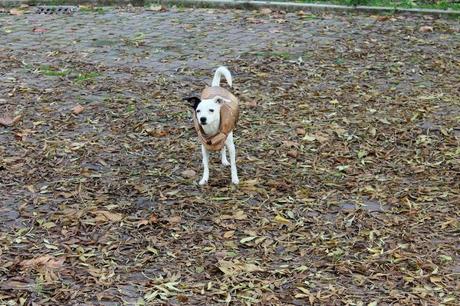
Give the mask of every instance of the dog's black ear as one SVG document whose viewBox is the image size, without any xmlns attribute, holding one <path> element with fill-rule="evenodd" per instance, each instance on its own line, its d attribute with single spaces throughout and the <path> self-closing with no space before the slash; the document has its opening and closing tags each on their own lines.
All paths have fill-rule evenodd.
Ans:
<svg viewBox="0 0 460 306">
<path fill-rule="evenodd" d="M 188 97 L 184 98 L 184 100 L 189 102 L 194 109 L 196 109 L 198 105 L 201 101 L 202 100 L 198 97 L 194 96 L 192 97 Z"/>
</svg>

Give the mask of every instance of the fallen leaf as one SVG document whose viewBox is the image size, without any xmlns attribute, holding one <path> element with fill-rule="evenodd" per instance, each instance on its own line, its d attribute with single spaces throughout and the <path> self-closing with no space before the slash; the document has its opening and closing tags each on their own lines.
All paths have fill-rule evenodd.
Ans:
<svg viewBox="0 0 460 306">
<path fill-rule="evenodd" d="M 72 113 L 76 115 L 77 115 L 83 112 L 86 109 L 81 105 L 80 104 L 76 105 L 72 110 Z"/>
<path fill-rule="evenodd" d="M 315 136 L 306 134 L 303 138 L 303 140 L 310 142 L 312 142 L 316 140 L 316 137 Z"/>
<path fill-rule="evenodd" d="M 22 10 L 18 10 L 20 9 L 12 8 L 14 9 L 10 9 L 9 12 L 12 15 L 16 16 L 20 16 L 24 14 L 24 11 Z"/>
<path fill-rule="evenodd" d="M 169 10 L 164 6 L 162 5 L 153 5 L 153 4 L 145 10 L 149 11 L 160 12 L 165 12 Z"/>
<path fill-rule="evenodd" d="M 299 152 L 296 150 L 291 150 L 287 152 L 287 156 L 294 158 L 297 158 L 299 156 Z"/>
<path fill-rule="evenodd" d="M 137 223 L 137 227 L 139 228 L 141 226 L 146 225 L 150 222 L 148 220 L 142 219 L 144 220 L 139 220 Z"/>
<path fill-rule="evenodd" d="M 328 102 L 334 105 L 338 105 L 339 103 L 340 102 L 336 99 L 332 99 L 334 100 L 331 100 Z"/>
<path fill-rule="evenodd" d="M 180 223 L 182 219 L 181 216 L 175 216 L 168 218 L 168 222 L 172 225 L 175 225 Z"/>
<path fill-rule="evenodd" d="M 251 241 L 257 238 L 258 237 L 253 236 L 249 236 L 249 237 L 242 238 L 240 241 L 240 243 L 244 243 L 243 244 Z"/>
<path fill-rule="evenodd" d="M 247 216 L 244 211 L 240 210 L 239 210 L 234 213 L 233 218 L 236 220 L 246 220 L 247 218 Z"/>
<path fill-rule="evenodd" d="M 247 263 L 242 266 L 242 270 L 246 272 L 260 272 L 265 270 L 256 265 L 251 263 Z"/>
<path fill-rule="evenodd" d="M 196 172 L 195 171 L 191 169 L 186 169 L 188 170 L 184 170 L 181 174 L 184 178 L 192 178 L 196 176 Z"/>
<path fill-rule="evenodd" d="M 298 142 L 290 141 L 284 141 L 282 142 L 283 146 L 288 147 L 293 147 L 295 148 L 299 146 L 299 143 Z"/>
<path fill-rule="evenodd" d="M 227 239 L 233 237 L 235 232 L 236 231 L 228 231 L 224 233 L 223 237 Z"/>
<path fill-rule="evenodd" d="M 302 136 L 306 134 L 306 130 L 303 128 L 297 128 L 296 131 L 297 135 Z"/>
<path fill-rule="evenodd" d="M 98 221 L 105 222 L 109 221 L 112 222 L 117 222 L 121 221 L 123 217 L 122 214 L 112 212 L 108 211 L 99 210 L 97 211 L 91 212 L 96 215 L 95 220 Z"/>
<path fill-rule="evenodd" d="M 283 224 L 291 224 L 291 220 L 290 222 L 289 220 L 285 218 L 280 215 L 276 215 L 276 217 L 274 219 L 275 222 Z"/>
<path fill-rule="evenodd" d="M 272 13 L 272 10 L 269 8 L 263 8 L 259 10 L 260 13 L 266 15 L 268 15 Z"/>
<path fill-rule="evenodd" d="M 0 125 L 7 126 L 12 126 L 18 122 L 21 118 L 21 116 L 19 115 L 13 118 L 11 116 L 7 115 L 2 115 L 4 116 L 0 117 Z"/>
<path fill-rule="evenodd" d="M 31 268 L 35 269 L 43 267 L 45 268 L 52 269 L 58 269 L 62 267 L 66 257 L 62 257 L 56 258 L 50 255 L 45 255 L 43 256 L 37 257 L 32 259 L 21 261 L 20 265 L 25 268 Z"/>
<path fill-rule="evenodd" d="M 158 221 L 158 216 L 154 213 L 152 213 L 149 218 L 149 222 L 153 223 L 157 223 Z"/>
<path fill-rule="evenodd" d="M 247 105 L 251 108 L 256 108 L 257 106 L 258 105 L 256 100 L 251 100 Z"/>
<path fill-rule="evenodd" d="M 434 30 L 432 26 L 421 26 L 419 29 L 420 32 L 424 33 L 429 32 L 433 32 Z"/>
<path fill-rule="evenodd" d="M 382 21 L 386 21 L 392 18 L 390 17 L 392 16 L 386 15 L 378 15 L 380 16 L 376 16 L 376 20 L 382 22 Z"/>
</svg>

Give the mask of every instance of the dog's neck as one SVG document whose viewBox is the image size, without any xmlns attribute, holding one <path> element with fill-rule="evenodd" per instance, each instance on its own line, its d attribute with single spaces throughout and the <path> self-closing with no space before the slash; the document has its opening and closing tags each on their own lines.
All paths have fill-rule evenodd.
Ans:
<svg viewBox="0 0 460 306">
<path fill-rule="evenodd" d="M 211 136 L 217 134 L 219 131 L 220 124 L 220 120 L 219 120 L 212 123 L 204 125 L 201 125 L 202 128 L 204 133 L 207 135 L 205 136 Z"/>
</svg>

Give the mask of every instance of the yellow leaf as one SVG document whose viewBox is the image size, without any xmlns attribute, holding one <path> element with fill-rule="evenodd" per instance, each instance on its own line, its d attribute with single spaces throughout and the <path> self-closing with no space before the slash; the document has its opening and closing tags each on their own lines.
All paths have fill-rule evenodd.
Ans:
<svg viewBox="0 0 460 306">
<path fill-rule="evenodd" d="M 223 237 L 227 239 L 233 237 L 233 236 L 235 232 L 236 231 L 228 231 L 224 233 Z"/>
<path fill-rule="evenodd" d="M 339 104 L 339 101 L 336 99 L 334 99 L 329 102 L 334 105 Z"/>
<path fill-rule="evenodd" d="M 255 239 L 256 238 L 258 237 L 255 236 L 251 236 L 243 238 L 240 240 L 240 243 L 246 243 L 251 241 Z"/>
<path fill-rule="evenodd" d="M 316 137 L 315 136 L 306 134 L 303 138 L 303 140 L 310 142 L 312 142 L 316 140 Z"/>
<path fill-rule="evenodd" d="M 283 224 L 291 224 L 291 222 L 287 219 L 281 216 L 282 215 L 277 215 L 274 219 L 275 222 Z"/>
<path fill-rule="evenodd" d="M 247 272 L 251 272 L 264 271 L 263 269 L 258 266 L 254 264 L 246 263 L 248 264 L 244 264 L 243 268 L 242 266 L 243 271 Z"/>
<path fill-rule="evenodd" d="M 243 220 L 247 219 L 247 216 L 243 210 L 239 210 L 235 212 L 233 216 L 235 218 L 233 219 L 239 220 Z"/>
</svg>

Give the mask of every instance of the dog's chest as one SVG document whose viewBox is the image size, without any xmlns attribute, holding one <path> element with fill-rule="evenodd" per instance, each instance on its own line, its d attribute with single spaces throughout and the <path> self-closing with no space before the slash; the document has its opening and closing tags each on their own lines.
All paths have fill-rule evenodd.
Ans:
<svg viewBox="0 0 460 306">
<path fill-rule="evenodd" d="M 205 134 L 205 135 L 209 137 L 210 136 L 217 135 L 215 134 L 219 133 L 220 120 L 215 122 L 202 126 L 203 131 Z"/>
</svg>

